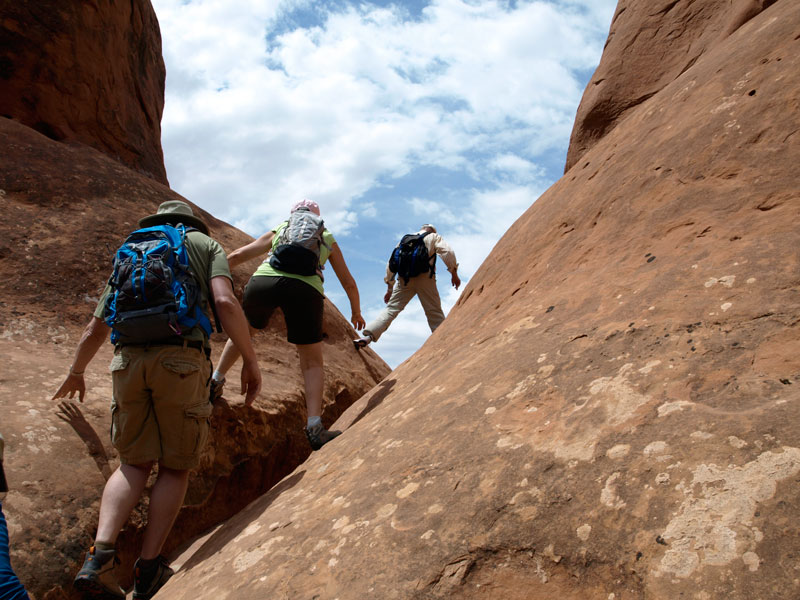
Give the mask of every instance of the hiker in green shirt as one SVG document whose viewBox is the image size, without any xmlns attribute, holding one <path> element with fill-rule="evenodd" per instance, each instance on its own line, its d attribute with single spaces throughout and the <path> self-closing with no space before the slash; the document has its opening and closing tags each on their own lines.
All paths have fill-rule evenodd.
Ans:
<svg viewBox="0 0 800 600">
<path fill-rule="evenodd" d="M 126 598 L 114 575 L 116 538 L 145 489 L 154 464 L 158 461 L 158 474 L 151 491 L 147 524 L 143 536 L 141 554 L 134 566 L 134 600 L 149 600 L 174 572 L 160 553 L 185 498 L 190 470 L 196 468 L 208 437 L 208 421 L 213 407 L 209 402 L 210 350 L 207 331 L 197 325 L 186 329 L 169 330 L 169 337 L 133 341 L 123 336 L 117 338 L 110 368 L 112 375 L 112 443 L 119 453 L 121 465 L 106 482 L 102 497 L 96 537 L 73 584 L 88 598 Z M 219 321 L 244 358 L 241 381 L 247 404 L 251 404 L 260 390 L 261 377 L 244 314 L 233 292 L 232 281 L 224 251 L 218 243 L 208 236 L 209 230 L 185 202 L 175 200 L 162 203 L 157 213 L 139 220 L 141 229 L 168 225 L 181 228 L 192 280 L 200 291 L 196 306 L 209 318 L 208 301 L 213 297 Z M 109 306 L 106 301 L 116 293 L 108 286 L 80 340 L 68 375 L 52 399 L 76 396 L 81 403 L 85 394 L 84 371 L 113 329 L 105 320 Z"/>
<path fill-rule="evenodd" d="M 342 432 L 326 430 L 321 421 L 324 379 L 323 358 L 323 317 L 324 299 L 322 269 L 328 260 L 348 296 L 351 307 L 351 322 L 358 331 L 366 325 L 361 313 L 358 288 L 346 264 L 340 248 L 333 236 L 324 226 L 317 203 L 306 199 L 293 205 L 289 219 L 249 244 L 229 254 L 229 264 L 233 267 L 261 255 L 268 254 L 267 258 L 257 269 L 245 287 L 242 305 L 252 329 L 262 329 L 266 327 L 275 308 L 281 308 L 286 323 L 288 341 L 296 345 L 304 380 L 307 414 L 307 424 L 304 430 L 313 450 L 317 450 Z M 281 255 L 282 247 L 291 245 L 287 240 L 288 232 L 299 221 L 298 230 L 305 232 L 303 242 L 317 254 L 308 275 L 291 271 L 298 270 L 286 260 L 275 260 Z M 233 343 L 228 342 L 220 358 L 212 380 L 212 397 L 220 397 L 226 374 L 238 358 L 239 354 Z"/>
</svg>

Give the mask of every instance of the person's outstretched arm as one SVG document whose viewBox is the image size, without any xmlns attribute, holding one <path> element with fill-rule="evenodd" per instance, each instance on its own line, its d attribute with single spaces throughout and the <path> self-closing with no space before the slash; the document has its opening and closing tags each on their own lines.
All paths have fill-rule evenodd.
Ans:
<svg viewBox="0 0 800 600">
<path fill-rule="evenodd" d="M 84 331 L 78 344 L 70 371 L 67 377 L 53 396 L 53 400 L 67 396 L 72 399 L 77 391 L 79 401 L 83 402 L 85 391 L 84 371 L 104 342 L 108 339 L 110 328 L 104 321 L 94 315 Z"/>
<path fill-rule="evenodd" d="M 241 374 L 241 393 L 245 395 L 245 405 L 251 405 L 260 390 L 261 384 L 261 376 L 255 352 L 252 344 L 248 325 L 243 310 L 234 295 L 231 280 L 225 276 L 217 276 L 210 280 L 212 292 L 218 316 L 223 328 L 243 358 L 243 364 Z"/>
<path fill-rule="evenodd" d="M 388 287 L 386 292 L 384 296 L 384 303 L 388 303 L 391 297 L 395 283 L 395 273 L 391 270 L 389 261 L 387 261 L 386 270 L 384 280 Z"/>
<path fill-rule="evenodd" d="M 275 233 L 273 231 L 269 231 L 250 243 L 232 252 L 227 256 L 229 267 L 232 269 L 241 264 L 251 259 L 264 254 L 270 251 Z"/>
<path fill-rule="evenodd" d="M 459 288 L 461 281 L 457 273 L 458 264 L 456 259 L 455 254 L 447 242 L 439 235 L 435 233 L 431 235 L 434 250 L 442 259 L 447 269 L 451 275 L 451 283 L 455 289 Z"/>
<path fill-rule="evenodd" d="M 360 330 L 366 326 L 365 321 L 361 314 L 360 303 L 360 298 L 357 285 L 348 268 L 342 253 L 337 243 L 333 243 L 329 259 L 335 273 L 347 295 L 351 306 L 351 322 L 356 330 Z"/>
</svg>

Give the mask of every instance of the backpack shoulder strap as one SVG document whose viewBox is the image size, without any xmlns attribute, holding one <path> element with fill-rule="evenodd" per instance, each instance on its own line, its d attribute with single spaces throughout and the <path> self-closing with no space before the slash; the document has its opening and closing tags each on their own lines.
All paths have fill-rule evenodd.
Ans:
<svg viewBox="0 0 800 600">
<path fill-rule="evenodd" d="M 208 289 L 207 300 L 212 313 L 214 323 L 213 324 L 217 333 L 223 333 L 215 303 L 214 297 L 210 285 L 207 285 Z M 183 239 L 184 243 L 188 233 L 192 231 L 198 231 L 204 233 L 197 228 L 189 226 L 187 227 L 181 224 L 183 231 Z M 189 259 L 187 249 L 187 263 Z"/>
<path fill-rule="evenodd" d="M 430 273 L 429 277 L 431 278 L 435 277 L 436 258 L 437 256 L 434 248 L 434 252 L 428 257 L 430 267 L 429 271 Z M 434 233 L 430 231 L 427 231 L 421 234 L 420 239 L 424 245 L 424 238 L 428 235 Z"/>
</svg>

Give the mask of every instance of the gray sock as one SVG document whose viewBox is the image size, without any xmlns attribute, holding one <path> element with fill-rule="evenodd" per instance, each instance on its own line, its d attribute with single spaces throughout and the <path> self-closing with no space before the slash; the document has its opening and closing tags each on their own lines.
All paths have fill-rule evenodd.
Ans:
<svg viewBox="0 0 800 600">
<path fill-rule="evenodd" d="M 311 429 L 317 425 L 321 425 L 321 417 L 319 416 L 315 416 L 313 417 L 309 417 L 307 420 L 307 429 Z"/>
<path fill-rule="evenodd" d="M 212 376 L 213 380 L 219 383 L 225 379 L 224 373 L 223 375 L 219 370 L 215 370 Z"/>
</svg>

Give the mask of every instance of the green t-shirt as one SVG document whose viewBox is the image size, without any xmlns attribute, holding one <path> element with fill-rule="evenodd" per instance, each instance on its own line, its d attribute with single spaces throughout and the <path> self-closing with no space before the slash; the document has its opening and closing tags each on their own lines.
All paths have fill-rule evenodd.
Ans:
<svg viewBox="0 0 800 600">
<path fill-rule="evenodd" d="M 221 275 L 233 281 L 225 252 L 220 244 L 208 236 L 199 231 L 194 230 L 187 233 L 185 242 L 190 266 L 198 278 L 198 282 L 200 289 L 200 306 L 214 327 L 213 315 L 208 300 L 211 294 L 210 289 L 210 279 Z M 100 299 L 94 312 L 95 317 L 102 319 L 106 300 L 111 291 L 111 287 L 107 285 Z M 201 326 L 195 326 L 192 330 L 182 335 L 186 340 L 205 340 L 205 334 Z"/>
<path fill-rule="evenodd" d="M 297 279 L 305 282 L 324 295 L 323 284 L 322 278 L 318 275 L 307 276 L 284 272 L 274 268 L 270 265 L 269 260 L 271 257 L 271 251 L 267 257 L 257 269 L 253 276 L 260 276 L 285 277 Z M 319 263 L 321 269 L 329 258 L 330 250 L 336 242 L 333 235 L 326 229 L 323 232 L 323 240 L 327 246 L 322 245 L 320 249 L 320 258 Z M 283 229 L 289 224 L 287 220 L 271 231 L 275 233 L 273 240 L 277 239 Z"/>
</svg>

